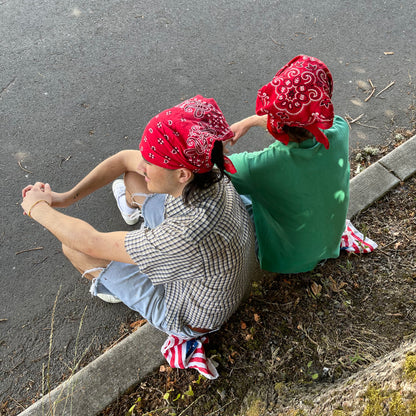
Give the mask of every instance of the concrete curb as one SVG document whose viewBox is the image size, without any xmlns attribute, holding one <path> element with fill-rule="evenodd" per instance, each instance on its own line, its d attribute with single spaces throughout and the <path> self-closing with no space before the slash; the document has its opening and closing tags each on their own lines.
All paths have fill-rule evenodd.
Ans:
<svg viewBox="0 0 416 416">
<path fill-rule="evenodd" d="M 366 169 L 350 181 L 350 200 L 347 218 L 352 218 L 380 198 L 390 190 L 401 182 L 408 178 L 416 172 L 416 136 L 413 137 Z"/>
<path fill-rule="evenodd" d="M 93 416 L 117 399 L 119 395 L 138 384 L 141 380 L 165 361 L 159 350 L 166 339 L 166 335 L 147 324 L 139 329 L 74 375 L 55 389 L 51 393 L 35 403 L 20 414 L 21 416 L 70 415 Z M 416 136 L 413 137 L 352 179 L 350 183 L 350 203 L 348 213 L 348 219 L 353 217 L 376 201 L 393 188 L 416 172 Z"/>
<path fill-rule="evenodd" d="M 96 359 L 44 397 L 25 410 L 19 415 L 53 416 L 80 415 L 84 416 L 95 415 L 116 400 L 118 396 L 126 391 L 161 365 L 165 360 L 160 351 L 161 346 L 166 339 L 166 335 L 150 325 L 146 324 L 115 346 Z"/>
</svg>

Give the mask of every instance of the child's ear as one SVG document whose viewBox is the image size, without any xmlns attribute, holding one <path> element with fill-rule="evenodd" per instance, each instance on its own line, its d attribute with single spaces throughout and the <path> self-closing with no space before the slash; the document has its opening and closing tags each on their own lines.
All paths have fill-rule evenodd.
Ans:
<svg viewBox="0 0 416 416">
<path fill-rule="evenodd" d="M 192 179 L 193 175 L 192 171 L 186 168 L 180 168 L 179 170 L 178 168 L 179 178 L 180 183 L 186 183 L 190 181 Z"/>
</svg>

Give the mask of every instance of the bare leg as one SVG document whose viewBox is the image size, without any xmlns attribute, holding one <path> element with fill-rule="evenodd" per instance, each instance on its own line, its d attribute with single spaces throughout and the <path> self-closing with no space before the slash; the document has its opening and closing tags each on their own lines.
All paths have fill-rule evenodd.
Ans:
<svg viewBox="0 0 416 416">
<path fill-rule="evenodd" d="M 136 172 L 126 172 L 124 176 L 124 184 L 126 187 L 126 199 L 127 205 L 131 208 L 141 208 L 149 192 L 147 188 L 146 181 L 144 180 L 144 176 Z"/>
<path fill-rule="evenodd" d="M 126 201 L 128 206 L 132 208 L 137 208 L 138 205 L 141 208 L 147 196 L 137 195 L 134 194 L 149 194 L 146 183 L 143 176 L 138 173 L 129 171 L 124 176 L 124 181 L 126 188 Z"/>
<path fill-rule="evenodd" d="M 65 245 L 62 245 L 62 249 L 64 254 L 78 271 L 83 275 L 85 271 L 87 271 L 96 268 L 104 268 L 110 263 L 108 260 L 98 259 L 87 255 L 79 251 L 72 249 Z M 91 280 L 99 275 L 101 271 L 98 270 L 84 275 L 89 280 Z"/>
</svg>

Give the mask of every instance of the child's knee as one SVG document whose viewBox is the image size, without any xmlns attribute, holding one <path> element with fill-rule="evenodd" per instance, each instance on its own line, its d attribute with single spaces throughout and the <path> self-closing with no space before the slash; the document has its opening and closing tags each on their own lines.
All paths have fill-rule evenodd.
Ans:
<svg viewBox="0 0 416 416">
<path fill-rule="evenodd" d="M 69 259 L 70 259 L 71 255 L 71 250 L 73 253 L 73 250 L 69 248 L 69 247 L 62 243 L 62 251 L 65 256 Z"/>
</svg>

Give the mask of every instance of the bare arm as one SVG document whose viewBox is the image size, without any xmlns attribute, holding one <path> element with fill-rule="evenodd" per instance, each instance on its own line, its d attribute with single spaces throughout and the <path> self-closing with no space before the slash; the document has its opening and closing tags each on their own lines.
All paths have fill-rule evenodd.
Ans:
<svg viewBox="0 0 416 416">
<path fill-rule="evenodd" d="M 129 171 L 136 171 L 140 156 L 140 151 L 136 150 L 124 150 L 106 159 L 98 165 L 89 173 L 76 185 L 69 191 L 61 193 L 51 192 L 51 206 L 56 207 L 66 207 L 80 200 L 100 188 L 108 184 L 121 175 Z M 32 189 L 32 184 L 22 190 L 22 197 L 24 198 L 27 192 Z"/>
<path fill-rule="evenodd" d="M 253 115 L 231 125 L 230 128 L 234 133 L 234 137 L 229 141 L 232 146 L 236 144 L 239 139 L 248 132 L 251 127 L 258 126 L 265 128 L 267 128 L 267 115 L 261 116 Z"/>
<path fill-rule="evenodd" d="M 110 261 L 112 260 L 126 263 L 135 264 L 127 252 L 124 246 L 124 240 L 127 232 L 115 232 L 105 233 L 99 232 L 85 221 L 65 215 L 57 211 L 50 206 L 52 198 L 50 188 L 48 184 L 44 185 L 38 181 L 27 193 L 21 205 L 26 214 L 30 214 L 33 219 L 46 228 L 59 240 L 65 245 L 95 258 L 104 259 Z"/>
</svg>

